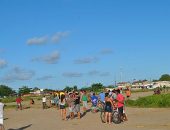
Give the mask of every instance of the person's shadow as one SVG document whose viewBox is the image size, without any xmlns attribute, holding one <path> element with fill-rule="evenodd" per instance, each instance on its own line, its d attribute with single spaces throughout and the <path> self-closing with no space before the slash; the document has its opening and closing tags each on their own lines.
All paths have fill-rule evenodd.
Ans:
<svg viewBox="0 0 170 130">
<path fill-rule="evenodd" d="M 17 129 L 11 129 L 11 128 L 7 130 L 23 130 L 28 128 L 32 126 L 32 124 L 28 125 Z"/>
</svg>

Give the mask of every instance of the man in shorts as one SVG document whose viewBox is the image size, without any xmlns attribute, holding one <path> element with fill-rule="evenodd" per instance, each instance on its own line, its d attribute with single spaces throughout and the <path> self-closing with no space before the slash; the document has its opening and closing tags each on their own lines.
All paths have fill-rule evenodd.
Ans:
<svg viewBox="0 0 170 130">
<path fill-rule="evenodd" d="M 77 114 L 78 119 L 82 118 L 81 117 L 80 108 L 80 97 L 78 92 L 76 93 L 75 102 L 75 111 Z"/>
<path fill-rule="evenodd" d="M 85 114 L 88 108 L 88 103 L 87 105 L 88 99 L 88 98 L 86 94 L 86 91 L 84 91 L 81 99 L 83 103 L 83 111 Z"/>
</svg>

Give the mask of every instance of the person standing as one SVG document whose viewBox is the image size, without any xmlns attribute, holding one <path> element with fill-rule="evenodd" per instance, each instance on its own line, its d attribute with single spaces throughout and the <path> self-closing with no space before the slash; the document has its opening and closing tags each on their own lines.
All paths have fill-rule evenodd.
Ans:
<svg viewBox="0 0 170 130">
<path fill-rule="evenodd" d="M 105 101 L 105 93 L 102 91 L 99 95 L 99 99 L 103 104 Z"/>
<path fill-rule="evenodd" d="M 80 108 L 80 97 L 78 92 L 76 93 L 75 102 L 75 111 L 77 114 L 78 119 L 82 118 L 81 117 Z"/>
<path fill-rule="evenodd" d="M 4 130 L 3 119 L 3 113 L 4 105 L 1 101 L 0 104 L 0 130 Z"/>
<path fill-rule="evenodd" d="M 95 94 L 94 92 L 92 98 L 91 96 L 92 107 L 97 107 L 98 102 L 98 98 Z"/>
<path fill-rule="evenodd" d="M 59 103 L 60 105 L 60 109 L 62 120 L 67 120 L 66 115 L 66 102 L 65 95 L 61 95 L 61 98 Z"/>
<path fill-rule="evenodd" d="M 116 90 L 117 98 L 116 97 L 117 103 L 118 111 L 120 115 L 122 122 L 123 120 L 123 114 L 124 104 L 125 98 L 121 93 L 120 95 L 120 90 L 118 90 L 120 89 Z"/>
<path fill-rule="evenodd" d="M 112 111 L 114 106 L 112 100 L 112 96 L 108 94 L 106 94 L 105 101 L 105 119 L 106 123 L 111 124 L 111 119 Z"/>
<path fill-rule="evenodd" d="M 17 111 L 18 109 L 22 110 L 22 101 L 23 101 L 21 97 L 22 96 L 18 96 L 16 99 L 17 107 Z"/>
<path fill-rule="evenodd" d="M 46 109 L 47 104 L 46 106 L 46 100 L 47 100 L 45 96 L 43 96 L 42 101 L 42 108 L 45 109 Z"/>
<path fill-rule="evenodd" d="M 59 98 L 57 94 L 54 99 L 54 103 L 55 103 L 57 109 L 59 109 Z"/>
<path fill-rule="evenodd" d="M 69 109 L 69 113 L 70 119 L 74 119 L 74 100 L 72 96 L 72 93 L 69 93 L 69 99 L 68 97 L 67 102 Z"/>
<path fill-rule="evenodd" d="M 126 95 L 127 99 L 129 99 L 131 95 L 131 92 L 129 87 L 127 87 L 126 91 Z"/>
<path fill-rule="evenodd" d="M 82 97 L 83 107 L 83 111 L 85 114 L 88 108 L 88 103 L 87 105 L 88 99 L 88 98 L 86 94 L 86 91 L 84 91 Z"/>
</svg>

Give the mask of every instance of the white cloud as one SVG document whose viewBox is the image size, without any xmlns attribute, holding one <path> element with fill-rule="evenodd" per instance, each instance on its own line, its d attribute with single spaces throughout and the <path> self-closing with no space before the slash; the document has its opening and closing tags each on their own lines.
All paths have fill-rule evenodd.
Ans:
<svg viewBox="0 0 170 130">
<path fill-rule="evenodd" d="M 46 36 L 42 36 L 44 37 L 36 37 L 28 39 L 27 42 L 28 45 L 42 45 L 47 43 L 48 41 L 48 37 Z"/>
<path fill-rule="evenodd" d="M 5 68 L 7 66 L 7 62 L 5 60 L 1 59 L 0 60 L 0 69 Z"/>
<path fill-rule="evenodd" d="M 60 56 L 59 52 L 56 51 L 48 55 L 34 58 L 31 60 L 34 62 L 43 62 L 49 64 L 56 64 L 60 58 Z"/>
<path fill-rule="evenodd" d="M 102 77 L 106 77 L 111 75 L 110 72 L 104 72 L 99 75 Z"/>
<path fill-rule="evenodd" d="M 89 72 L 88 75 L 93 76 L 99 75 L 100 73 L 100 71 L 94 70 L 93 70 Z"/>
<path fill-rule="evenodd" d="M 37 80 L 49 80 L 55 77 L 52 77 L 54 76 L 48 75 L 46 76 L 45 76 L 37 78 Z"/>
<path fill-rule="evenodd" d="M 66 77 L 71 78 L 78 77 L 82 77 L 83 75 L 83 73 L 73 72 L 67 72 L 63 73 L 63 76 Z"/>
<path fill-rule="evenodd" d="M 53 35 L 51 39 L 53 41 L 51 42 L 57 43 L 63 38 L 64 38 L 68 36 L 70 32 L 68 31 L 64 31 L 66 32 L 58 32 L 54 35 Z"/>
<path fill-rule="evenodd" d="M 1 79 L 6 82 L 12 82 L 22 80 L 30 80 L 35 74 L 35 72 L 31 70 L 27 70 L 17 67 L 16 67 L 11 70 L 3 77 Z"/>
<path fill-rule="evenodd" d="M 55 34 L 51 36 L 45 36 L 39 37 L 35 37 L 28 39 L 26 43 L 29 45 L 43 45 L 49 43 L 47 42 L 51 43 L 49 42 L 57 43 L 61 41 L 61 39 L 66 38 L 69 34 L 71 32 L 67 31 L 62 31 L 64 32 L 58 32 Z"/>
<path fill-rule="evenodd" d="M 108 54 L 112 54 L 113 52 L 113 50 L 108 48 L 106 49 L 101 50 L 101 52 L 100 53 L 104 55 Z"/>
<path fill-rule="evenodd" d="M 76 64 L 84 64 L 97 63 L 99 59 L 95 57 L 88 57 L 86 58 L 78 59 L 73 62 Z"/>
</svg>

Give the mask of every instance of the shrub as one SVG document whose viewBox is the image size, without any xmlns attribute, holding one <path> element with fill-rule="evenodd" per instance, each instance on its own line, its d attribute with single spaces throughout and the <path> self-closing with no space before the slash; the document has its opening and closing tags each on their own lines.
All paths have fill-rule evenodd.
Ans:
<svg viewBox="0 0 170 130">
<path fill-rule="evenodd" d="M 170 107 L 170 94 L 163 94 L 161 95 L 154 95 L 140 98 L 136 100 L 129 100 L 125 103 L 129 106 L 136 107 L 143 107 L 152 108 L 157 107 L 162 108 L 166 108 Z"/>
</svg>

